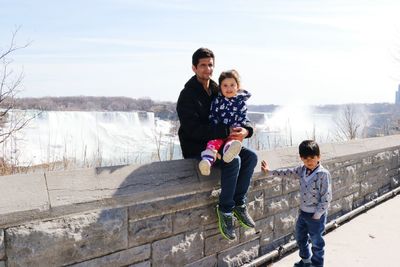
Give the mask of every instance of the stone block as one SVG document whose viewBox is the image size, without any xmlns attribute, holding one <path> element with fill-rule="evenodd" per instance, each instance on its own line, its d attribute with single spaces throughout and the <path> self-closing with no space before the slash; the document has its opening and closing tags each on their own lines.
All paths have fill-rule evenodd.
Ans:
<svg viewBox="0 0 400 267">
<path fill-rule="evenodd" d="M 225 267 L 241 266 L 249 262 L 258 257 L 259 253 L 259 249 L 260 245 L 258 239 L 250 242 L 243 244 L 218 254 L 218 266 Z"/>
<path fill-rule="evenodd" d="M 272 233 L 268 233 L 270 234 L 262 234 L 260 238 L 260 245 L 261 247 L 265 246 L 264 247 L 269 245 L 272 244 L 273 240 L 274 240 L 273 237 L 274 234 Z"/>
<path fill-rule="evenodd" d="M 378 182 L 379 175 L 378 170 L 380 167 L 379 168 L 378 166 L 373 169 L 369 170 L 365 172 L 365 179 L 364 177 L 363 182 L 367 182 L 367 181 L 372 184 L 374 184 Z"/>
<path fill-rule="evenodd" d="M 361 185 L 359 182 L 355 182 L 355 183 L 345 187 L 337 189 L 333 191 L 332 200 L 336 200 L 341 199 L 344 197 L 346 197 L 355 193 L 358 193 L 360 190 Z"/>
<path fill-rule="evenodd" d="M 270 217 L 255 221 L 256 226 L 253 228 L 247 229 L 243 227 L 240 227 L 240 243 L 243 243 L 254 239 L 263 235 L 269 234 L 273 233 L 273 216 Z"/>
<path fill-rule="evenodd" d="M 282 182 L 283 186 L 282 190 L 282 194 L 285 195 L 291 192 L 298 191 L 299 189 L 299 180 L 294 178 L 289 177 L 285 177 Z"/>
<path fill-rule="evenodd" d="M 296 191 L 289 194 L 289 207 L 292 208 L 299 207 L 300 203 L 300 192 L 298 191 Z"/>
<path fill-rule="evenodd" d="M 4 261 L 0 261 L 0 267 L 6 267 L 5 262 Z"/>
<path fill-rule="evenodd" d="M 345 197 L 342 199 L 342 209 L 343 213 L 347 213 L 351 211 L 353 206 L 353 200 L 354 196 L 352 195 Z"/>
<path fill-rule="evenodd" d="M 237 238 L 231 241 L 224 238 L 220 233 L 218 229 L 217 229 L 213 232 L 216 233 L 205 238 L 205 255 L 211 255 L 237 245 L 239 242 L 239 234 L 240 232 L 238 228 L 235 228 Z"/>
<path fill-rule="evenodd" d="M 379 196 L 378 193 L 379 192 L 373 192 L 365 196 L 365 201 L 368 202 L 369 202 L 375 199 Z"/>
<path fill-rule="evenodd" d="M 393 167 L 395 167 L 399 165 L 399 151 L 400 150 L 396 149 L 390 152 L 392 153 L 391 158 L 390 165 Z"/>
<path fill-rule="evenodd" d="M 289 201 L 290 197 L 286 195 L 285 196 L 281 196 L 265 200 L 265 214 L 269 216 L 279 213 L 280 213 L 289 209 Z"/>
<path fill-rule="evenodd" d="M 370 193 L 375 191 L 375 189 L 377 189 L 375 185 L 369 181 L 363 181 L 362 183 L 361 181 L 360 192 L 362 196 L 364 196 Z"/>
<path fill-rule="evenodd" d="M 207 205 L 216 201 L 216 198 L 211 196 L 211 192 L 207 191 L 208 192 L 202 192 L 179 196 L 169 198 L 160 200 L 154 200 L 154 201 L 137 204 L 129 207 L 129 217 L 130 221 L 143 219 L 147 217 L 153 217 L 157 215 L 161 215 L 187 209 L 195 208 L 201 206 Z"/>
<path fill-rule="evenodd" d="M 127 267 L 151 267 L 151 262 L 149 261 L 145 261 L 143 262 L 142 262 L 130 265 Z"/>
<path fill-rule="evenodd" d="M 256 225 L 255 229 L 262 235 L 270 234 L 273 233 L 274 227 L 274 217 L 273 216 L 260 220 L 256 221 Z"/>
<path fill-rule="evenodd" d="M 282 194 L 282 184 L 277 184 L 270 187 L 265 188 L 264 190 L 264 194 L 267 198 L 271 198 L 277 196 L 281 196 Z"/>
<path fill-rule="evenodd" d="M 217 221 L 215 209 L 215 205 L 210 205 L 206 206 L 200 207 L 177 212 L 175 214 L 173 217 L 173 234 L 180 233 L 186 231 L 198 229 L 202 225 L 208 224 Z"/>
<path fill-rule="evenodd" d="M 331 202 L 328 210 L 328 214 L 336 214 L 342 211 L 343 210 L 343 206 L 342 199 L 339 199 Z"/>
<path fill-rule="evenodd" d="M 251 192 L 248 194 L 247 203 L 249 213 L 255 221 L 256 220 L 264 217 L 264 193 L 261 189 L 260 191 L 255 191 Z"/>
<path fill-rule="evenodd" d="M 372 166 L 373 157 L 371 156 L 366 156 L 364 157 L 363 157 L 361 161 L 363 166 Z"/>
<path fill-rule="evenodd" d="M 391 159 L 392 153 L 389 151 L 386 151 L 378 153 L 372 157 L 372 162 L 374 165 L 382 163 L 386 161 L 390 161 Z"/>
<path fill-rule="evenodd" d="M 362 198 L 356 197 L 358 198 L 354 197 L 353 202 L 353 209 L 355 209 L 363 205 L 364 203 L 365 205 L 365 200 L 362 196 Z"/>
<path fill-rule="evenodd" d="M 391 187 L 391 188 L 395 188 L 399 186 L 400 186 L 400 176 L 393 176 L 395 177 L 391 177 L 391 183 L 390 181 Z"/>
<path fill-rule="evenodd" d="M 298 211 L 298 209 L 292 209 L 292 210 L 278 214 L 274 216 L 274 239 L 278 239 L 284 236 L 292 234 L 294 231 L 294 227 L 296 222 Z"/>
<path fill-rule="evenodd" d="M 217 258 L 216 253 L 215 255 L 211 255 L 203 258 L 202 259 L 186 265 L 183 266 L 186 267 L 217 267 Z"/>
<path fill-rule="evenodd" d="M 0 186 L 0 227 L 14 225 L 17 223 L 22 223 L 27 219 L 38 218 L 47 212 L 50 204 L 49 201 L 46 186 L 46 180 L 43 173 L 32 173 L 28 174 L 19 174 L 0 177 L 0 183 L 8 186 Z"/>
<path fill-rule="evenodd" d="M 289 242 L 294 239 L 294 235 L 292 234 L 288 234 L 290 235 L 283 236 L 277 239 L 273 239 L 269 242 L 268 243 L 266 242 L 260 243 L 260 254 L 263 255 L 268 253 L 272 251 L 273 250 L 277 249 L 281 246 Z"/>
<path fill-rule="evenodd" d="M 129 222 L 129 247 L 131 247 L 151 242 L 155 240 L 161 239 L 165 237 L 171 236 L 173 232 L 172 227 L 172 218 L 171 214 L 164 215 L 150 218 L 149 218 L 138 221 Z"/>
<path fill-rule="evenodd" d="M 379 187 L 378 194 L 379 196 L 383 195 L 387 193 L 391 190 L 390 185 L 391 184 L 384 186 L 380 188 Z"/>
<path fill-rule="evenodd" d="M 93 212 L 60 218 L 49 221 L 38 221 L 6 229 L 6 251 L 8 262 L 8 267 L 21 266 L 40 266 L 44 263 L 50 266 L 61 266 L 75 263 L 94 258 L 127 248 L 127 209 L 119 208 Z"/>
<path fill-rule="evenodd" d="M 217 235 L 219 232 L 218 225 L 215 223 L 211 223 L 213 224 L 206 225 L 204 226 L 203 231 L 203 236 L 206 240 L 209 237 Z"/>
<path fill-rule="evenodd" d="M 169 266 L 173 267 L 178 266 L 182 266 L 186 264 L 191 263 L 200 259 L 204 256 L 203 248 L 204 244 L 202 233 L 198 232 L 190 232 L 192 233 L 182 234 L 153 242 L 152 247 L 152 266 L 155 267 L 161 266 L 165 267 Z"/>
<path fill-rule="evenodd" d="M 339 170 L 340 174 L 338 177 L 332 178 L 332 190 L 335 191 L 341 188 L 346 187 L 350 185 L 355 183 L 357 179 L 356 178 L 357 174 L 355 170 L 355 166 L 347 166 L 344 170 L 342 169 Z"/>
<path fill-rule="evenodd" d="M 381 186 L 385 185 L 390 183 L 390 179 L 388 174 L 389 170 L 389 168 L 385 166 L 380 166 L 382 167 L 378 167 L 377 172 L 377 184 Z"/>
<path fill-rule="evenodd" d="M 143 261 L 149 259 L 151 251 L 150 245 L 148 244 L 146 245 L 132 248 L 118 252 L 105 256 L 87 261 L 72 265 L 69 267 L 96 267 L 100 266 L 104 267 L 125 266 L 134 263 Z"/>
<path fill-rule="evenodd" d="M 270 191 L 276 193 L 274 194 L 278 193 L 276 191 L 280 191 L 279 193 L 282 193 L 282 185 L 281 187 L 282 181 L 282 177 L 274 177 L 268 176 L 268 177 L 257 180 L 253 180 L 253 183 L 251 188 L 254 188 L 254 190 L 259 190 L 266 189 L 266 191 Z M 277 189 L 277 185 L 278 187 L 280 189 Z"/>
<path fill-rule="evenodd" d="M 4 230 L 2 229 L 0 229 L 0 260 L 4 259 L 5 255 L 5 251 L 4 238 Z"/>
<path fill-rule="evenodd" d="M 357 174 L 357 169 L 356 165 L 352 165 L 345 167 L 344 170 L 343 178 L 345 179 L 345 185 L 348 185 L 353 183 L 356 178 Z"/>
</svg>

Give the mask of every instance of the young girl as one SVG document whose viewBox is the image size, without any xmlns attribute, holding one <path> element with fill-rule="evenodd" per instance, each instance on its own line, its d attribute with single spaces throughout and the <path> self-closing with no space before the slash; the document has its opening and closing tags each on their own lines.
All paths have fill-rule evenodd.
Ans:
<svg viewBox="0 0 400 267">
<path fill-rule="evenodd" d="M 222 72 L 219 78 L 219 85 L 220 91 L 217 97 L 213 101 L 211 105 L 210 120 L 214 124 L 222 123 L 232 128 L 241 127 L 247 122 L 247 109 L 245 101 L 252 95 L 244 90 L 240 90 L 240 80 L 238 72 L 235 70 L 230 70 L 228 71 Z M 199 163 L 199 169 L 202 175 L 209 175 L 211 167 L 214 163 L 216 159 L 221 146 L 224 145 L 222 152 L 224 162 L 229 163 L 241 152 L 242 144 L 240 141 L 227 138 L 228 139 L 215 139 L 208 142 L 205 150 L 201 154 L 201 160 Z"/>
</svg>

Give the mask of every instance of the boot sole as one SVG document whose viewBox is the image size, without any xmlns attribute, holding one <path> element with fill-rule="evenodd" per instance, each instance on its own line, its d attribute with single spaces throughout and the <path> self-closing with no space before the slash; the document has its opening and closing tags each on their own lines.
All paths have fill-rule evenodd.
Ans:
<svg viewBox="0 0 400 267">
<path fill-rule="evenodd" d="M 199 163 L 198 168 L 199 166 L 200 173 L 204 176 L 209 176 L 211 171 L 211 167 L 209 162 L 206 160 L 201 160 Z"/>
<path fill-rule="evenodd" d="M 232 142 L 229 148 L 225 152 L 223 156 L 223 161 L 227 163 L 230 163 L 240 152 L 242 147 L 242 143 L 239 141 L 236 140 Z"/>
</svg>

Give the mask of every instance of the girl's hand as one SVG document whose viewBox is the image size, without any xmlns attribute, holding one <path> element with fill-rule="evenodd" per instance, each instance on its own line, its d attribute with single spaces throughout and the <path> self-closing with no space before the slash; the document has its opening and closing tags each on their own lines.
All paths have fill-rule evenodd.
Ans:
<svg viewBox="0 0 400 267">
<path fill-rule="evenodd" d="M 264 173 L 268 173 L 269 171 L 269 167 L 266 161 L 264 160 L 262 160 L 261 165 L 261 169 Z"/>
</svg>

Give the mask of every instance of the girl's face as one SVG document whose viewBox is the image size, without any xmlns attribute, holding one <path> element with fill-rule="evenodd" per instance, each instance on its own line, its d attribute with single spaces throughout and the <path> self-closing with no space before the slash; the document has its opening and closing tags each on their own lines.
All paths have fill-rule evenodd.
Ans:
<svg viewBox="0 0 400 267">
<path fill-rule="evenodd" d="M 238 85 L 235 79 L 233 78 L 225 78 L 220 85 L 221 89 L 221 92 L 225 97 L 230 98 L 236 96 L 238 91 L 239 91 Z"/>
</svg>

